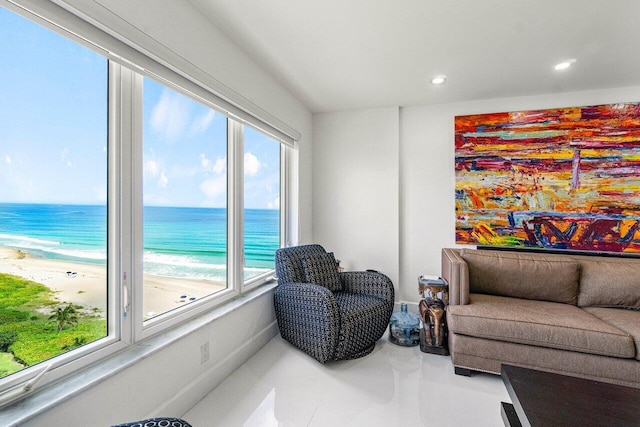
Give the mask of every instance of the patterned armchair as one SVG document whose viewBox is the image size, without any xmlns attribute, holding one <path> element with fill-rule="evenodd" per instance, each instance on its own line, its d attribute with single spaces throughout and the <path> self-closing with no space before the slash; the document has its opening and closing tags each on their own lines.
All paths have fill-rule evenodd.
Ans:
<svg viewBox="0 0 640 427">
<path fill-rule="evenodd" d="M 391 280 L 383 274 L 375 272 L 338 272 L 337 265 L 332 253 L 327 253 L 321 245 L 310 245 L 279 249 L 276 253 L 276 271 L 278 282 L 274 298 L 276 316 L 280 332 L 283 338 L 322 363 L 332 360 L 344 360 L 362 357 L 373 351 L 376 342 L 384 334 L 393 311 L 394 301 L 394 289 Z"/>
</svg>

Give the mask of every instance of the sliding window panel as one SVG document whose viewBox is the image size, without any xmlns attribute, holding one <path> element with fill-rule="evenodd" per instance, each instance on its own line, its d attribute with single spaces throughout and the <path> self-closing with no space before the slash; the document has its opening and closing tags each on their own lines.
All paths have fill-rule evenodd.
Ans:
<svg viewBox="0 0 640 427">
<path fill-rule="evenodd" d="M 184 307 L 227 289 L 227 118 L 222 114 L 180 93 L 149 78 L 143 78 L 143 160 L 143 319 L 148 320 Z"/>
<path fill-rule="evenodd" d="M 99 340 L 118 333 L 107 327 L 108 305 L 108 207 L 107 199 L 108 177 L 108 59 L 80 45 L 7 10 L 0 7 L 0 377 L 4 378 L 46 361 L 46 365 L 57 366 L 93 349 Z"/>
<path fill-rule="evenodd" d="M 244 283 L 250 283 L 265 277 L 271 277 L 275 266 L 275 252 L 281 244 L 281 143 L 270 137 L 246 125 L 244 131 L 244 266 Z"/>
</svg>

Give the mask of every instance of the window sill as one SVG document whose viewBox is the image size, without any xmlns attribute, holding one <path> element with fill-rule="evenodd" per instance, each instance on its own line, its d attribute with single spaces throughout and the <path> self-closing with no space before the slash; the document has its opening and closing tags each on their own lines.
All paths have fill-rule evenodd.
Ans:
<svg viewBox="0 0 640 427">
<path fill-rule="evenodd" d="M 7 426 L 17 426 L 63 402 L 76 396 L 88 389 L 113 376 L 192 333 L 206 326 L 271 291 L 277 286 L 274 282 L 260 287 L 236 298 L 202 315 L 196 317 L 154 336 L 131 345 L 125 349 L 101 361 L 41 389 L 36 389 L 32 394 L 0 410 L 0 425 Z"/>
</svg>

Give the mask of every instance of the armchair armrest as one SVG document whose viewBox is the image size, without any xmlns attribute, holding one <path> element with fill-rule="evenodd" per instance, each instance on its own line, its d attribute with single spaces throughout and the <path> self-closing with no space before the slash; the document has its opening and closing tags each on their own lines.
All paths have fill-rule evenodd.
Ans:
<svg viewBox="0 0 640 427">
<path fill-rule="evenodd" d="M 469 303 L 469 276 L 467 264 L 456 249 L 448 248 L 442 248 L 442 265 L 441 276 L 448 282 L 449 288 L 449 305 L 465 305 Z"/>
<path fill-rule="evenodd" d="M 282 337 L 307 353 L 322 363 L 333 359 L 340 329 L 340 312 L 333 293 L 328 289 L 318 285 L 310 283 L 293 282 L 278 285 L 274 292 L 274 303 L 278 325 Z"/>
<path fill-rule="evenodd" d="M 394 300 L 394 289 L 393 284 L 389 277 L 379 272 L 367 271 L 357 271 L 355 272 L 344 272 L 340 273 L 340 278 L 342 282 L 344 291 L 351 293 L 357 293 L 371 295 L 378 297 L 393 304 Z"/>
</svg>

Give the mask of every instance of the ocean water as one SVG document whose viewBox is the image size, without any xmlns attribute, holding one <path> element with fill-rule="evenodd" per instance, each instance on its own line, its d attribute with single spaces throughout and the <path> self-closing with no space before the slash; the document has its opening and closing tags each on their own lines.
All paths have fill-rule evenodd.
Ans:
<svg viewBox="0 0 640 427">
<path fill-rule="evenodd" d="M 144 207 L 144 269 L 146 273 L 172 277 L 226 281 L 226 209 L 157 207 Z M 35 257 L 98 264 L 106 264 L 106 206 L 35 204 L 14 204 L 0 203 L 0 245 L 26 251 Z M 245 280 L 274 268 L 274 254 L 279 245 L 279 212 L 275 210 L 255 210 L 247 209 L 245 213 Z"/>
</svg>

